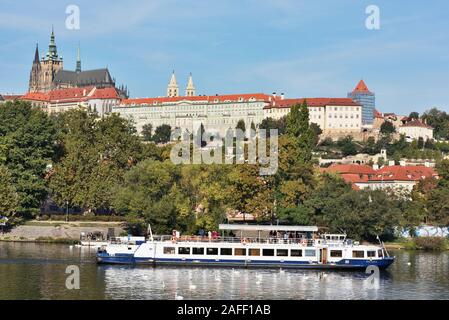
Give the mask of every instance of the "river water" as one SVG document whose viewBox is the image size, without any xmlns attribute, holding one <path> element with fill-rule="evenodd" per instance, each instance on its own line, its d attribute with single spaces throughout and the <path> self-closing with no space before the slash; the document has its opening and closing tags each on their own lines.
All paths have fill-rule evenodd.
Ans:
<svg viewBox="0 0 449 320">
<path fill-rule="evenodd" d="M 0 242 L 0 299 L 176 299 L 240 299 L 244 300 L 265 299 L 449 299 L 449 252 L 437 253 L 399 250 L 390 253 L 398 258 L 387 271 L 381 273 L 379 279 L 373 281 L 363 272 L 322 271 L 300 270 L 284 270 L 209 268 L 101 266 L 95 264 L 95 251 L 87 248 L 71 247 L 67 245 Z M 80 273 L 80 290 L 70 290 L 66 288 L 66 280 L 70 275 L 66 273 L 66 268 L 71 265 L 78 266 Z"/>
</svg>

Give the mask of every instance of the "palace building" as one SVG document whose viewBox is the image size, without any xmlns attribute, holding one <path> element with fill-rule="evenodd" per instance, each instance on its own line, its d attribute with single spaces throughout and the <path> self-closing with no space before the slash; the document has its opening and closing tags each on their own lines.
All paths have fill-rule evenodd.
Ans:
<svg viewBox="0 0 449 320">
<path fill-rule="evenodd" d="M 112 78 L 107 68 L 82 71 L 81 66 L 80 50 L 78 46 L 76 66 L 75 72 L 63 69 L 63 58 L 58 55 L 54 32 L 52 29 L 48 51 L 44 57 L 40 58 L 39 53 L 38 44 L 36 47 L 34 58 L 30 75 L 28 92 L 41 92 L 45 93 L 56 89 L 75 88 L 89 87 L 93 86 L 97 88 L 115 88 L 121 97 L 128 98 L 128 92 L 127 88 L 123 86 L 116 88 L 115 79 Z"/>
</svg>

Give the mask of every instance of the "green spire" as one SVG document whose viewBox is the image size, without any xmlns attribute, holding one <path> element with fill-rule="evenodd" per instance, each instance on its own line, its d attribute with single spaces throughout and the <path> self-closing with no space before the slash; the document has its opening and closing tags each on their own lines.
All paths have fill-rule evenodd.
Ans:
<svg viewBox="0 0 449 320">
<path fill-rule="evenodd" d="M 55 38 L 53 25 L 52 27 L 51 37 L 50 39 L 49 50 L 47 54 L 47 59 L 53 60 L 57 60 L 58 59 L 57 48 L 55 42 Z"/>
<path fill-rule="evenodd" d="M 76 72 L 79 72 L 77 73 L 81 72 L 81 66 L 80 51 L 80 45 L 78 45 L 77 56 L 76 68 Z"/>
</svg>

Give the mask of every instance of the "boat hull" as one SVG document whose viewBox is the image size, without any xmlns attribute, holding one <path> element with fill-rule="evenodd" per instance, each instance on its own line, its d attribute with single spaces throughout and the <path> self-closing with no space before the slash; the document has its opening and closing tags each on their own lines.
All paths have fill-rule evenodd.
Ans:
<svg viewBox="0 0 449 320">
<path fill-rule="evenodd" d="M 268 260 L 245 260 L 211 259 L 155 259 L 142 257 L 138 259 L 131 254 L 111 255 L 105 253 L 97 253 L 97 263 L 102 264 L 140 265 L 165 266 L 163 265 L 184 266 L 219 267 L 235 267 L 258 268 L 307 269 L 339 269 L 343 270 L 354 269 L 365 269 L 370 266 L 375 266 L 381 269 L 387 269 L 394 261 L 393 257 L 374 260 L 362 259 L 344 259 L 336 263 L 330 263 L 324 264 L 316 262 L 292 261 Z"/>
</svg>

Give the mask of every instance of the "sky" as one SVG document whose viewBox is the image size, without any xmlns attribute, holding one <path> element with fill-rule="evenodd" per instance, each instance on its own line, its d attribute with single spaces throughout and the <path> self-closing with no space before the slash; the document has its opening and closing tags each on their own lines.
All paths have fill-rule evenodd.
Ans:
<svg viewBox="0 0 449 320">
<path fill-rule="evenodd" d="M 118 1 L 110 0 L 44 0 L 34 1 L 0 0 L 0 93 L 26 93 L 36 42 L 42 56 L 46 53 L 53 24 L 59 53 L 64 58 L 64 69 L 75 70 L 76 50 L 80 43 L 83 70 L 107 67 L 117 83 L 127 85 L 132 97 L 152 97 L 165 95 L 169 79 L 174 69 L 182 94 L 191 71 L 198 94 L 210 95 L 236 93 L 285 93 L 287 98 L 306 97 L 346 97 L 362 77 L 370 90 L 376 93 L 376 106 L 379 111 L 407 114 L 413 111 L 423 112 L 434 106 L 449 112 L 449 0 L 414 1 L 396 0 L 137 0 Z M 377 5 L 380 15 L 380 30 L 366 29 L 365 21 L 369 16 L 365 10 L 370 5 Z M 66 28 L 67 10 L 68 5 L 78 5 L 80 21 L 79 30 Z"/>
</svg>

